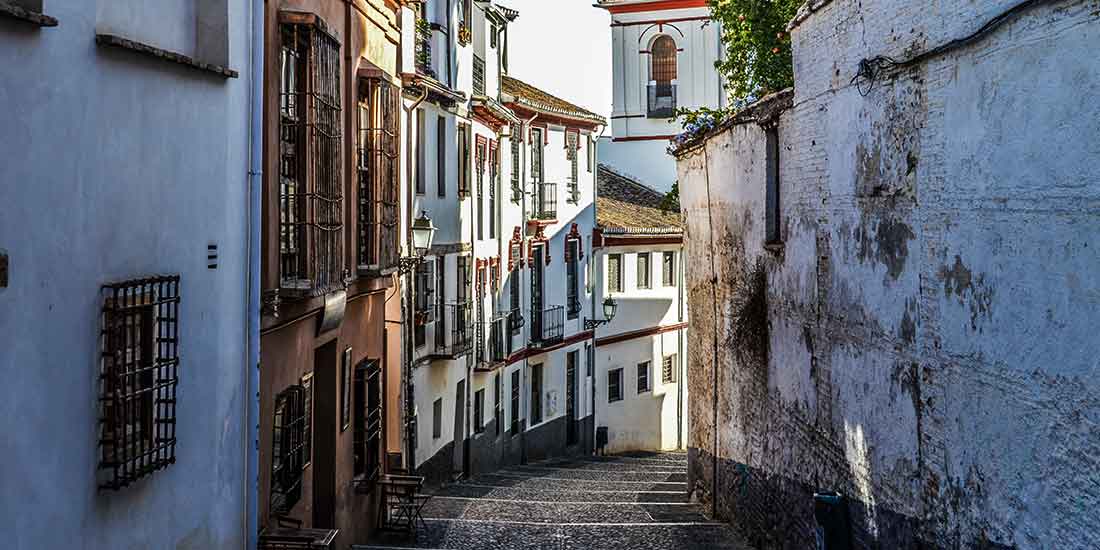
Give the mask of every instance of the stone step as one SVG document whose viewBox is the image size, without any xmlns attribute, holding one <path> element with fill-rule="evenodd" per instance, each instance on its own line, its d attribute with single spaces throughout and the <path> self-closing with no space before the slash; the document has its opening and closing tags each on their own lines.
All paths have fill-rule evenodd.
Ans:
<svg viewBox="0 0 1100 550">
<path fill-rule="evenodd" d="M 469 482 L 450 486 L 437 492 L 436 496 L 479 498 L 533 502 L 586 502 L 595 501 L 613 503 L 688 503 L 687 490 L 644 491 L 640 490 L 601 490 L 589 488 L 561 489 L 552 488 L 540 489 L 495 486 L 478 484 L 474 482 Z"/>
<path fill-rule="evenodd" d="M 567 490 L 631 491 L 674 491 L 687 492 L 687 484 L 683 481 L 596 481 L 589 479 L 573 479 L 542 477 L 534 477 L 529 474 L 496 472 L 492 474 L 483 474 L 462 483 L 502 487 L 510 487 L 526 489 Z"/>
<path fill-rule="evenodd" d="M 652 504 L 595 502 L 573 503 L 529 503 L 504 500 L 488 500 L 457 498 L 434 498 L 424 507 L 422 516 L 427 519 L 453 519 L 555 524 L 579 522 L 588 523 L 628 524 L 639 523 L 708 523 L 699 506 L 691 504 Z"/>
</svg>

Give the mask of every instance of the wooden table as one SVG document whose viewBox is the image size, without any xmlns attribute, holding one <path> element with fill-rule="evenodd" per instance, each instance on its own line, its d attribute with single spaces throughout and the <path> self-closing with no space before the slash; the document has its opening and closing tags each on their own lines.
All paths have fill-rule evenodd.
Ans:
<svg viewBox="0 0 1100 550">
<path fill-rule="evenodd" d="M 259 535 L 259 549 L 281 550 L 300 549 L 317 550 L 330 549 L 337 534 L 338 529 L 316 529 L 272 526 L 265 529 Z"/>
</svg>

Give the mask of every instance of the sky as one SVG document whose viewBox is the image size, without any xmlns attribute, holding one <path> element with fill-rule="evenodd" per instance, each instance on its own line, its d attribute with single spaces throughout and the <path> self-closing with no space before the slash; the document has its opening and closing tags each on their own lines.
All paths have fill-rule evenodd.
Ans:
<svg viewBox="0 0 1100 550">
<path fill-rule="evenodd" d="M 612 105 L 611 31 L 608 11 L 593 7 L 595 0 L 499 0 L 495 3 L 520 11 L 519 18 L 509 26 L 509 74 L 517 78 L 566 100 L 609 118 Z"/>
</svg>

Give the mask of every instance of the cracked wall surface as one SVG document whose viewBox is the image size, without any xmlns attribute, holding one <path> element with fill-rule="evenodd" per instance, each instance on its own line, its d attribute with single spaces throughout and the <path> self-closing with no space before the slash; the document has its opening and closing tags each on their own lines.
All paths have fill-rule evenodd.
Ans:
<svg viewBox="0 0 1100 550">
<path fill-rule="evenodd" d="M 1017 3 L 1012 1 L 924 2 L 835 0 L 821 3 L 792 30 L 796 87 L 779 119 L 782 247 L 764 247 L 766 132 L 751 119 L 728 127 L 698 145 L 681 150 L 678 162 L 692 328 L 690 335 L 690 480 L 699 495 L 754 542 L 765 548 L 806 548 L 814 544 L 813 491 L 838 490 L 850 498 L 853 542 L 859 548 L 1100 548 L 1095 511 L 1100 508 L 1100 341 L 1095 335 L 1100 305 L 1100 124 L 1100 0 L 1042 2 L 969 45 L 863 82 L 852 82 L 862 59 L 882 55 L 901 61 L 972 32 Z M 764 271 L 763 298 L 754 293 L 757 265 Z M 762 301 L 767 314 L 763 325 L 748 312 Z M 752 344 L 762 329 L 768 345 Z"/>
</svg>

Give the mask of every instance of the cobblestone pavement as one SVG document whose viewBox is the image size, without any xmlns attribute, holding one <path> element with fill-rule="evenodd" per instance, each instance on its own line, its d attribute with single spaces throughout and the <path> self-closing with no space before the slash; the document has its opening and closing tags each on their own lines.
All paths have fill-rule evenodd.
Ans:
<svg viewBox="0 0 1100 550">
<path fill-rule="evenodd" d="M 686 490 L 686 455 L 679 452 L 623 456 L 558 459 L 509 468 L 451 485 L 436 492 L 423 513 L 428 528 L 421 528 L 416 539 L 388 536 L 362 549 L 509 550 L 584 550 L 625 549 L 654 550 L 749 550 L 725 524 L 713 522 L 704 517 L 701 507 L 688 501 Z"/>
</svg>

